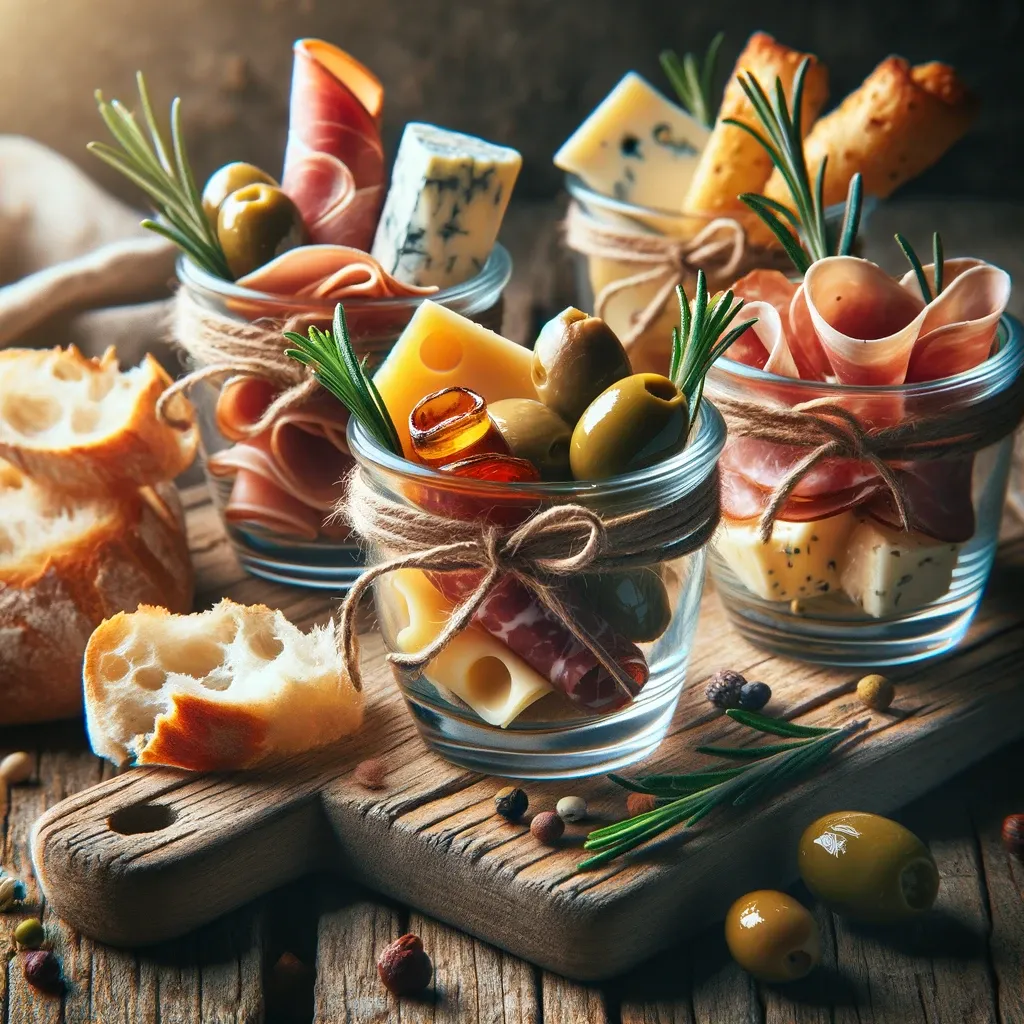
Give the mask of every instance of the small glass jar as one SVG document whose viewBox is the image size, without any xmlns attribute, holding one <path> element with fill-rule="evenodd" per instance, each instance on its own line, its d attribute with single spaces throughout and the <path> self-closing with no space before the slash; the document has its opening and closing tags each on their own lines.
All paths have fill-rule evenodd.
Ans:
<svg viewBox="0 0 1024 1024">
<path fill-rule="evenodd" d="M 665 737 L 683 686 L 703 588 L 705 546 L 684 554 L 689 537 L 679 536 L 646 565 L 631 566 L 625 573 L 648 588 L 640 614 L 627 625 L 607 611 L 605 622 L 618 622 L 623 635 L 631 631 L 650 673 L 633 701 L 606 712 L 582 710 L 532 669 L 517 675 L 508 647 L 475 623 L 419 674 L 397 669 L 394 674 L 426 744 L 450 761 L 481 772 L 518 778 L 552 779 L 591 775 L 617 769 L 648 756 Z M 605 481 L 504 484 L 455 477 L 400 458 L 379 447 L 356 423 L 349 426 L 350 447 L 369 486 L 394 501 L 435 511 L 440 507 L 459 510 L 459 518 L 471 518 L 466 509 L 482 509 L 489 522 L 520 522 L 534 509 L 575 502 L 607 517 L 684 502 L 710 485 L 726 435 L 720 414 L 705 402 L 686 449 L 657 465 Z M 375 581 L 375 601 L 382 634 L 389 651 L 421 650 L 447 620 L 453 604 L 439 599 L 440 591 L 425 574 L 411 577 L 392 572 Z M 583 575 L 568 580 L 563 596 L 578 608 L 605 609 L 607 577 Z M 534 698 L 506 723 L 500 720 L 525 694 Z M 369 559 L 376 562 L 379 553 L 371 549 Z"/>
<path fill-rule="evenodd" d="M 900 527 L 888 491 L 866 463 L 836 458 L 815 469 L 850 488 L 821 493 L 819 511 L 777 518 L 770 543 L 763 547 L 756 539 L 757 522 L 724 519 L 710 551 L 710 572 L 723 604 L 743 637 L 771 652 L 824 665 L 885 667 L 919 662 L 949 652 L 964 635 L 982 597 L 996 551 L 1013 447 L 1012 435 L 977 452 L 928 461 L 888 463 L 906 483 L 905 497 L 919 528 L 908 533 Z M 723 357 L 708 375 L 705 392 L 710 399 L 756 402 L 783 408 L 822 399 L 856 410 L 861 421 L 886 421 L 895 407 L 908 420 L 966 408 L 1012 385 L 1024 364 L 1024 339 L 1018 321 L 1004 316 L 999 328 L 997 352 L 976 368 L 946 379 L 905 385 L 857 387 L 783 378 Z M 757 458 L 784 468 L 796 461 L 770 445 L 759 450 L 727 447 L 723 462 L 723 487 L 728 488 L 730 467 Z M 736 438 L 729 445 L 743 445 L 748 439 Z"/>
<path fill-rule="evenodd" d="M 345 590 L 361 572 L 363 561 L 360 549 L 343 528 L 326 521 L 334 501 L 342 496 L 341 479 L 315 508 L 290 506 L 295 527 L 272 528 L 244 519 L 244 504 L 231 501 L 237 475 L 224 470 L 211 471 L 211 458 L 233 447 L 218 425 L 217 406 L 226 379 L 215 376 L 198 382 L 189 393 L 199 417 L 203 466 L 212 497 L 243 567 L 254 575 L 277 582 L 329 590 Z M 350 336 L 357 354 L 368 353 L 371 367 L 382 360 L 426 297 L 494 330 L 501 330 L 503 292 L 512 274 L 511 255 L 500 245 L 496 245 L 482 271 L 467 281 L 425 297 L 344 300 L 344 304 Z M 288 298 L 260 293 L 209 275 L 184 258 L 177 263 L 180 284 L 197 303 L 221 315 L 244 322 L 260 321 L 261 326 L 282 325 L 301 317 L 300 332 L 308 325 L 330 329 L 336 304 L 333 300 Z M 316 459 L 316 445 L 325 445 L 324 454 L 334 459 L 344 444 L 344 423 L 331 439 L 310 435 L 307 450 Z M 259 466 L 265 454 L 248 452 Z M 232 460 L 222 454 L 213 466 Z M 351 459 L 342 454 L 340 461 L 351 467 Z M 192 363 L 188 370 L 203 368 Z"/>
</svg>

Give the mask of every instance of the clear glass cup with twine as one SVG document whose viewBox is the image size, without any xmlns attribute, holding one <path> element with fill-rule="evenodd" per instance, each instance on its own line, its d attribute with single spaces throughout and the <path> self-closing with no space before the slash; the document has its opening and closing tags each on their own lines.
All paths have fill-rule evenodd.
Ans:
<svg viewBox="0 0 1024 1024">
<path fill-rule="evenodd" d="M 995 354 L 977 367 L 949 378 L 913 384 L 859 387 L 784 378 L 722 357 L 708 375 L 705 393 L 722 412 L 730 432 L 722 462 L 723 519 L 710 553 L 709 570 L 726 609 L 744 637 L 771 652 L 821 664 L 878 667 L 915 663 L 949 652 L 963 637 L 981 600 L 996 553 L 1012 456 L 1014 431 L 1024 412 L 1024 336 L 1020 323 L 1007 315 L 1000 323 Z M 729 517 L 740 508 L 755 509 L 749 518 Z"/>
<path fill-rule="evenodd" d="M 347 499 L 346 517 L 369 548 L 368 572 L 348 593 L 339 624 L 339 643 L 353 678 L 359 679 L 359 649 L 355 615 L 360 596 L 372 587 L 390 667 L 426 743 L 446 759 L 477 771 L 518 778 L 565 778 L 606 772 L 640 760 L 655 749 L 666 733 L 683 686 L 703 588 L 706 544 L 718 523 L 717 461 L 725 440 L 724 422 L 710 403 L 704 403 L 686 448 L 657 465 L 606 480 L 508 484 L 458 478 L 386 452 L 356 424 L 349 425 L 349 443 L 358 465 Z M 391 674 L 363 666 L 365 686 L 391 686 Z"/>
<path fill-rule="evenodd" d="M 342 481 L 353 465 L 345 434 L 347 413 L 334 398 L 308 377 L 304 367 L 284 355 L 286 329 L 305 333 L 309 325 L 330 329 L 336 303 L 332 300 L 263 294 L 208 275 L 186 259 L 180 259 L 172 329 L 187 373 L 175 385 L 187 391 L 196 409 L 200 425 L 203 466 L 211 494 L 242 565 L 254 576 L 317 589 L 344 590 L 360 573 L 364 557 L 347 528 L 333 520 L 333 508 L 344 493 Z M 424 298 L 356 298 L 343 300 L 354 349 L 374 367 L 385 357 Z M 465 282 L 427 297 L 495 330 L 501 330 L 503 292 L 512 274 L 509 252 L 498 244 L 480 273 Z"/>
</svg>

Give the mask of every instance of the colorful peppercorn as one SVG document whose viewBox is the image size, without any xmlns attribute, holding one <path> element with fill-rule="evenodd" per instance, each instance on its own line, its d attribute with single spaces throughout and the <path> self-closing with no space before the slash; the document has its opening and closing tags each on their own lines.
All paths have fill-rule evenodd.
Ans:
<svg viewBox="0 0 1024 1024">
<path fill-rule="evenodd" d="M 384 782 L 388 769 L 387 764 L 381 759 L 369 759 L 361 762 L 357 765 L 353 773 L 355 781 L 366 789 L 375 790 L 383 788 Z"/>
<path fill-rule="evenodd" d="M 377 968 L 380 979 L 387 989 L 396 996 L 409 996 L 418 994 L 428 987 L 433 973 L 433 968 L 429 957 L 424 950 L 422 940 L 414 934 L 406 934 L 393 942 L 384 949 L 377 962 Z"/>
<path fill-rule="evenodd" d="M 546 845 L 553 845 L 558 842 L 565 830 L 565 824 L 563 820 L 555 811 L 544 811 L 535 815 L 531 822 L 530 828 L 533 835 L 538 841 Z"/>
<path fill-rule="evenodd" d="M 627 812 L 632 817 L 654 810 L 657 805 L 657 798 L 651 794 L 631 792 L 627 798 L 626 803 Z"/>
<path fill-rule="evenodd" d="M 58 959 L 51 950 L 33 950 L 22 954 L 22 966 L 23 974 L 27 982 L 34 987 L 50 994 L 59 994 L 63 987 L 63 980 L 61 967 Z"/>
<path fill-rule="evenodd" d="M 496 812 L 503 817 L 510 821 L 517 821 L 525 814 L 529 802 L 526 793 L 518 787 L 507 786 L 499 790 L 494 797 Z"/>
<path fill-rule="evenodd" d="M 9 754 L 0 761 L 0 780 L 7 785 L 17 785 L 28 781 L 32 776 L 35 766 L 34 758 L 29 753 L 23 751 Z"/>
<path fill-rule="evenodd" d="M 753 711 L 759 711 L 770 701 L 772 694 L 771 688 L 765 682 L 751 682 L 743 685 L 740 690 L 738 701 L 739 707 Z"/>
<path fill-rule="evenodd" d="M 1024 863 L 1024 814 L 1016 813 L 1006 817 L 1002 826 L 1002 840 L 1007 851 Z"/>
<path fill-rule="evenodd" d="M 578 822 L 584 820 L 587 815 L 587 804 L 583 798 L 574 795 L 561 798 L 556 805 L 556 811 L 563 821 L 570 823 Z"/>
<path fill-rule="evenodd" d="M 746 684 L 746 680 L 740 673 L 727 669 L 719 669 L 711 678 L 706 688 L 706 698 L 715 706 L 723 709 L 734 708 L 738 707 L 741 690 Z"/>
<path fill-rule="evenodd" d="M 10 910 L 15 904 L 24 900 L 26 896 L 26 892 L 24 884 L 16 878 L 6 876 L 0 879 L 0 913 Z"/>
<path fill-rule="evenodd" d="M 38 918 L 30 918 L 21 922 L 14 931 L 14 939 L 18 947 L 25 949 L 38 949 L 45 940 L 45 931 Z"/>
<path fill-rule="evenodd" d="M 886 710 L 892 703 L 895 693 L 893 685 L 887 678 L 878 674 L 871 674 L 862 678 L 857 685 L 857 696 L 868 708 L 878 711 Z"/>
</svg>

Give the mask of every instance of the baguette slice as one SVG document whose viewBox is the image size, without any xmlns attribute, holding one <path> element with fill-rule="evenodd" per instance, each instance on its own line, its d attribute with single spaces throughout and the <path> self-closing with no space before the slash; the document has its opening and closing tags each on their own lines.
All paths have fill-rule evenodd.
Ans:
<svg viewBox="0 0 1024 1024">
<path fill-rule="evenodd" d="M 115 487 L 138 487 L 174 478 L 193 462 L 198 438 L 191 406 L 183 396 L 177 396 L 170 402 L 173 419 L 189 424 L 180 430 L 157 419 L 156 402 L 172 381 L 151 354 L 137 367 L 121 372 L 114 348 L 109 348 L 101 358 L 87 358 L 75 347 L 49 350 L 11 349 L 0 352 L 0 456 L 33 478 L 49 481 L 67 493 L 95 495 Z"/>
<path fill-rule="evenodd" d="M 192 607 L 193 577 L 181 509 L 173 486 L 165 484 L 101 498 L 75 499 L 46 488 L 0 459 L 0 726 L 74 717 L 82 713 L 81 659 L 91 632 L 104 618 L 156 600 L 180 612 Z"/>
<path fill-rule="evenodd" d="M 116 763 L 161 764 L 199 771 L 215 771 L 245 768 L 328 744 L 360 729 L 363 712 L 362 694 L 342 678 L 341 660 L 330 624 L 304 634 L 279 612 L 261 605 L 243 606 L 225 598 L 209 611 L 182 616 L 170 614 L 163 608 L 146 606 L 131 614 L 118 614 L 100 625 L 90 639 L 85 653 L 84 678 L 87 729 L 94 753 Z"/>
</svg>

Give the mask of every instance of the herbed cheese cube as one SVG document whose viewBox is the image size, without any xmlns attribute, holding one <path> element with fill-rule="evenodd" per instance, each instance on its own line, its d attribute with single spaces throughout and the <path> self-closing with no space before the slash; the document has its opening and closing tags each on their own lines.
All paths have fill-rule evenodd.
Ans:
<svg viewBox="0 0 1024 1024">
<path fill-rule="evenodd" d="M 372 247 L 372 255 L 396 278 L 409 284 L 450 287 L 477 275 L 490 256 L 522 162 L 520 154 L 514 149 L 489 143 L 479 138 L 421 123 L 407 124 L 397 154 L 391 182 Z"/>
<path fill-rule="evenodd" d="M 669 210 L 680 210 L 700 155 L 711 133 L 681 108 L 667 99 L 637 73 L 629 72 L 615 87 L 557 152 L 553 160 L 556 166 L 578 176 L 593 190 L 625 202 Z"/>
<path fill-rule="evenodd" d="M 715 540 L 717 552 L 745 587 L 761 598 L 772 601 L 790 601 L 796 598 L 812 598 L 835 591 L 840 586 L 840 568 L 848 537 L 857 520 L 851 512 L 812 522 L 775 521 L 771 538 L 766 542 L 760 541 L 756 524 L 723 524 Z"/>
<path fill-rule="evenodd" d="M 841 572 L 841 585 L 846 594 L 868 614 L 877 618 L 916 610 L 943 596 L 949 589 L 960 545 L 939 541 L 918 533 L 895 530 L 867 518 L 855 527 L 849 540 L 847 557 Z"/>
</svg>

